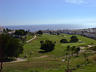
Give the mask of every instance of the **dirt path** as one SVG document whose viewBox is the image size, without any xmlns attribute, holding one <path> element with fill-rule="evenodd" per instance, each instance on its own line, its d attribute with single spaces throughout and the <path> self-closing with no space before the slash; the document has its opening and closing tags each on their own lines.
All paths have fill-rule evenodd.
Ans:
<svg viewBox="0 0 96 72">
<path fill-rule="evenodd" d="M 11 63 L 20 62 L 27 61 L 27 59 L 21 58 L 16 58 L 16 60 L 14 61 L 8 62 Z"/>
<path fill-rule="evenodd" d="M 37 36 L 35 35 L 33 38 L 25 42 L 28 43 L 32 41 L 32 40 L 36 39 Z"/>
<path fill-rule="evenodd" d="M 48 57 L 48 55 L 44 55 L 39 57 L 34 57 L 37 59 L 44 58 Z"/>
<path fill-rule="evenodd" d="M 20 62 L 27 61 L 27 59 L 21 58 L 16 58 L 16 60 L 9 63 Z M 32 40 L 36 39 L 37 36 L 35 35 L 33 38 L 25 42 L 28 43 L 32 41 Z"/>
<path fill-rule="evenodd" d="M 85 52 L 85 48 L 87 47 L 82 46 L 84 47 L 80 47 L 80 53 Z M 94 45 L 88 45 L 87 44 L 88 48 L 96 46 Z"/>
<path fill-rule="evenodd" d="M 11 63 L 20 62 L 27 61 L 27 59 L 21 58 L 16 58 L 16 60 L 14 61 L 8 62 Z M 37 59 L 41 58 L 45 58 L 49 56 L 48 55 L 44 55 L 39 57 L 34 57 Z"/>
</svg>

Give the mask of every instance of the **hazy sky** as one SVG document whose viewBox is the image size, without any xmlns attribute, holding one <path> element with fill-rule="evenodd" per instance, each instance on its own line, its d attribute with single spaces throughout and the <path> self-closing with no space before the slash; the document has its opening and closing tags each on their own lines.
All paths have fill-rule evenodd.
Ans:
<svg viewBox="0 0 96 72">
<path fill-rule="evenodd" d="M 17 25 L 34 24 L 87 24 L 85 25 L 90 24 L 96 25 L 96 0 L 0 0 L 0 25 Z"/>
</svg>

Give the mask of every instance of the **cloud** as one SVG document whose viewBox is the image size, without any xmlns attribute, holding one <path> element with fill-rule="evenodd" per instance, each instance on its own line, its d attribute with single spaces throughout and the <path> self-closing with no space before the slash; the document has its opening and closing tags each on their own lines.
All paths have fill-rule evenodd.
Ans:
<svg viewBox="0 0 96 72">
<path fill-rule="evenodd" d="M 85 0 L 65 0 L 66 3 L 78 4 L 85 4 L 86 3 Z"/>
</svg>

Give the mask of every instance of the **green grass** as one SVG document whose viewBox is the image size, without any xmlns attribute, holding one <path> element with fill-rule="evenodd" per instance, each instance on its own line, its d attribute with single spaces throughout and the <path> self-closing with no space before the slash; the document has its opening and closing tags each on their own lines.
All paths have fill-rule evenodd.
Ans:
<svg viewBox="0 0 96 72">
<path fill-rule="evenodd" d="M 41 72 L 65 72 L 66 64 L 66 63 L 61 61 L 61 58 L 57 58 L 57 59 L 51 57 L 47 57 L 49 58 L 37 59 L 34 58 L 30 61 L 23 62 L 13 63 L 6 63 L 5 62 L 3 71 L 6 72 L 33 72 L 31 71 L 36 72 L 34 71 Z M 91 72 L 95 72 L 96 70 L 95 71 L 96 64 L 95 63 L 91 63 L 86 66 L 83 66 L 78 69 L 73 71 L 74 72 L 88 72 L 86 71 Z M 84 63 L 84 59 L 80 54 L 80 57 L 75 57 L 71 59 L 71 67 L 74 67 L 79 64 L 83 64 Z"/>
<path fill-rule="evenodd" d="M 28 34 L 26 37 L 26 40 L 29 40 L 33 38 L 33 35 Z"/>
<path fill-rule="evenodd" d="M 37 36 L 37 38 L 31 42 L 30 43 L 26 43 L 24 46 L 24 49 L 23 54 L 20 55 L 20 57 L 24 57 L 26 54 L 28 57 L 28 61 L 15 63 L 5 63 L 4 66 L 4 72 L 64 72 L 64 71 L 66 67 L 66 63 L 62 62 L 62 58 L 64 58 L 64 56 L 65 50 L 68 45 L 73 46 L 86 46 L 90 44 L 94 44 L 92 45 L 96 44 L 96 40 L 95 40 L 88 38 L 78 35 L 76 35 L 79 39 L 80 41 L 76 43 L 69 43 L 61 44 L 60 41 L 61 39 L 66 38 L 69 42 L 70 40 L 70 38 L 72 35 L 63 34 L 59 35 L 54 35 L 44 34 L 40 36 Z M 52 52 L 40 54 L 39 52 L 40 50 L 40 41 L 43 40 L 47 40 L 47 39 L 52 41 L 55 42 L 56 40 L 56 45 L 54 50 Z M 76 65 L 84 63 L 84 58 L 81 53 L 79 57 L 73 57 L 71 60 L 71 67 L 75 67 Z M 96 68 L 95 70 L 96 65 L 94 63 L 93 67 L 94 66 L 92 69 L 92 65 L 84 66 L 82 70 L 80 69 L 75 70 L 74 72 L 96 72 Z M 33 37 L 34 36 L 28 36 L 27 39 L 29 39 Z M 48 56 L 46 57 L 41 57 L 43 56 Z M 32 53 L 32 55 L 29 54 Z M 90 71 L 87 71 L 88 70 Z"/>
<path fill-rule="evenodd" d="M 47 40 L 47 39 L 52 41 L 55 42 L 56 40 L 56 43 L 55 50 L 49 53 L 44 53 L 48 55 L 53 55 L 57 57 L 59 56 L 63 56 L 64 55 L 64 51 L 68 45 L 73 46 L 85 46 L 91 44 L 96 44 L 96 41 L 92 39 L 87 38 L 82 36 L 77 35 L 77 37 L 78 37 L 81 42 L 82 40 L 82 43 L 79 42 L 75 43 L 69 43 L 61 44 L 60 41 L 61 39 L 65 38 L 69 41 L 71 36 L 73 35 L 70 35 L 64 34 L 57 36 L 59 35 L 52 35 L 44 34 L 41 36 L 37 36 L 37 39 L 34 40 L 30 43 L 24 45 L 24 52 L 22 56 L 26 55 L 24 54 L 29 55 L 31 51 L 33 53 L 32 56 L 34 56 L 34 57 L 42 55 L 43 54 L 38 53 L 39 50 L 40 52 L 40 41 L 43 40 Z"/>
<path fill-rule="evenodd" d="M 96 64 L 90 64 L 84 67 L 80 67 L 82 68 L 75 70 L 77 71 L 72 71 L 75 72 L 96 72 Z"/>
</svg>

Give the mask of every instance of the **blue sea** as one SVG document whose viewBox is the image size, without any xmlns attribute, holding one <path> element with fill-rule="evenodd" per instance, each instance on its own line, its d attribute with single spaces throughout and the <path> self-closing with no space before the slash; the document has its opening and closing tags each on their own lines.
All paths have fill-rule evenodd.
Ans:
<svg viewBox="0 0 96 72">
<path fill-rule="evenodd" d="M 88 24 L 89 25 L 85 24 L 35 24 L 31 25 L 15 25 L 5 26 L 3 27 L 15 30 L 18 29 L 31 30 L 29 31 L 34 32 L 40 30 L 65 30 L 68 29 L 68 30 L 72 29 L 70 30 L 75 29 L 81 29 L 94 28 L 96 27 L 96 25 Z"/>
</svg>

